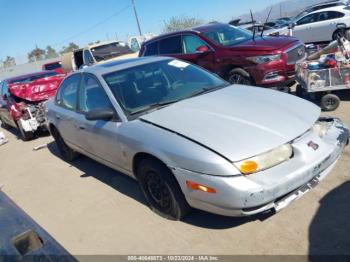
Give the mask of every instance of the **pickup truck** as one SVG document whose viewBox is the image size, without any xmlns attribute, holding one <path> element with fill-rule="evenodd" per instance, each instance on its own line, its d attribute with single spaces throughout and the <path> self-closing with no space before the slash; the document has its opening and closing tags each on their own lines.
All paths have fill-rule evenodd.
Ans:
<svg viewBox="0 0 350 262">
<path fill-rule="evenodd" d="M 68 73 L 68 72 L 75 71 L 79 69 L 84 67 L 102 63 L 109 61 L 138 57 L 138 52 L 133 52 L 130 48 L 126 43 L 119 41 L 110 41 L 108 42 L 100 43 L 92 45 L 79 49 L 75 50 L 72 52 L 67 53 L 62 56 L 62 66 L 64 71 Z"/>
</svg>

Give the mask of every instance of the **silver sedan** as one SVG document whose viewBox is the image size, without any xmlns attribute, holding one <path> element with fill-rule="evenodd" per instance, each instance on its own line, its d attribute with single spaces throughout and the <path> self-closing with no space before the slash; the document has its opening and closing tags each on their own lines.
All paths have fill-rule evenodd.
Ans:
<svg viewBox="0 0 350 262">
<path fill-rule="evenodd" d="M 349 131 L 339 119 L 320 117 L 320 109 L 312 103 L 290 95 L 266 89 L 229 84 L 216 76 L 198 67 L 176 59 L 155 57 L 123 60 L 89 67 L 69 75 L 62 83 L 54 100 L 48 103 L 49 128 L 64 159 L 72 162 L 80 153 L 136 179 L 152 210 L 166 218 L 179 219 L 188 213 L 191 207 L 226 216 L 245 216 L 270 211 L 279 211 L 317 185 L 332 169 L 349 140 Z"/>
</svg>

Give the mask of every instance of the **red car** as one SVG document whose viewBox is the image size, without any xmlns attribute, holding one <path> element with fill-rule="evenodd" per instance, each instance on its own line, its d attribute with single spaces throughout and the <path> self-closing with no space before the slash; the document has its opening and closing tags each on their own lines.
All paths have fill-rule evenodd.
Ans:
<svg viewBox="0 0 350 262">
<path fill-rule="evenodd" d="M 158 55 L 174 57 L 180 59 L 189 61 L 217 74 L 232 83 L 262 86 L 267 87 L 286 87 L 290 82 L 294 82 L 295 70 L 295 63 L 305 58 L 306 54 L 304 44 L 297 39 L 292 37 L 261 37 L 257 33 L 254 37 L 251 32 L 228 24 L 214 23 L 186 30 L 170 33 L 153 38 L 142 45 L 139 56 L 151 56 Z"/>
<path fill-rule="evenodd" d="M 13 127 L 18 128 L 24 141 L 31 140 L 34 136 L 35 132 L 46 128 L 46 119 L 44 110 L 45 102 L 56 94 L 57 89 L 65 76 L 64 74 L 58 74 L 54 71 L 45 71 L 7 79 L 0 82 L 0 119 L 3 127 Z"/>
<path fill-rule="evenodd" d="M 54 71 L 58 73 L 59 74 L 63 74 L 65 73 L 62 67 L 62 65 L 61 61 L 57 61 L 53 62 L 47 63 L 43 65 L 42 66 L 42 70 L 45 71 Z"/>
</svg>

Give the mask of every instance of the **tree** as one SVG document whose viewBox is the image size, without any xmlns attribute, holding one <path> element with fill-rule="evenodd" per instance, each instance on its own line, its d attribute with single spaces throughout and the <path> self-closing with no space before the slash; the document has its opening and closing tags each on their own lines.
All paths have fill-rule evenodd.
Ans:
<svg viewBox="0 0 350 262">
<path fill-rule="evenodd" d="M 16 65 L 15 60 L 13 57 L 9 56 L 7 56 L 3 62 L 3 66 L 4 68 L 11 67 Z"/>
<path fill-rule="evenodd" d="M 72 42 L 70 43 L 69 43 L 68 47 L 63 46 L 61 51 L 59 52 L 62 54 L 74 51 L 74 50 L 79 48 L 80 47 L 76 44 Z"/>
<path fill-rule="evenodd" d="M 32 62 L 42 60 L 45 58 L 45 50 L 41 49 L 36 46 L 35 50 L 34 48 L 29 54 L 28 52 L 28 58 L 29 62 Z"/>
<path fill-rule="evenodd" d="M 58 57 L 58 55 L 55 49 L 54 48 L 53 49 L 50 45 L 46 47 L 45 59 L 46 58 L 53 58 Z"/>
<path fill-rule="evenodd" d="M 201 24 L 205 23 L 204 22 L 202 19 L 198 19 L 193 17 L 185 16 L 174 16 L 169 19 L 170 20 L 164 21 L 163 33 L 164 32 L 171 32 L 185 29 L 200 25 Z"/>
</svg>

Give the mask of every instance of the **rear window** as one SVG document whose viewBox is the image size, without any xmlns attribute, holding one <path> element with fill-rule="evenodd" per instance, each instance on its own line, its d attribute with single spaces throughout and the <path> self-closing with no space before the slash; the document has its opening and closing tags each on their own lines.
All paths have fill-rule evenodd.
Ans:
<svg viewBox="0 0 350 262">
<path fill-rule="evenodd" d="M 178 54 L 182 53 L 182 49 L 181 36 L 176 36 L 172 37 L 168 37 L 164 39 L 162 39 L 159 43 L 159 54 Z"/>
<path fill-rule="evenodd" d="M 48 70 L 48 71 L 57 69 L 62 67 L 61 64 L 61 62 L 56 62 L 58 63 L 53 63 L 45 65 L 44 66 L 44 70 Z"/>
<path fill-rule="evenodd" d="M 146 49 L 143 55 L 146 56 L 151 56 L 158 55 L 158 42 L 153 42 L 151 43 L 146 45 L 145 47 Z"/>
<path fill-rule="evenodd" d="M 97 62 L 109 59 L 127 54 L 133 53 L 133 52 L 125 43 L 121 42 L 114 42 L 108 44 L 97 46 L 98 47 L 91 48 L 92 55 L 93 55 Z"/>
</svg>

